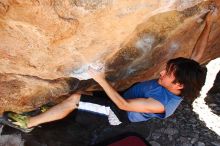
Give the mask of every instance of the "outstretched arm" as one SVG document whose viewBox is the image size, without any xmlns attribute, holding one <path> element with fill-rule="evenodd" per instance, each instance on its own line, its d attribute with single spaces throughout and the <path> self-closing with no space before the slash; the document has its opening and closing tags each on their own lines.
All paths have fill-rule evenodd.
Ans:
<svg viewBox="0 0 220 146">
<path fill-rule="evenodd" d="M 122 97 L 121 96 L 106 80 L 103 72 L 100 72 L 90 68 L 89 71 L 90 76 L 98 83 L 100 84 L 100 85 L 104 90 L 108 96 L 116 105 L 119 108 L 126 111 L 140 112 L 147 113 L 161 113 L 165 112 L 164 107 L 160 102 L 155 100 L 151 98 L 145 99 L 147 98 L 139 98 L 127 100 Z"/>
<path fill-rule="evenodd" d="M 207 15 L 206 20 L 206 24 L 203 31 L 202 32 L 199 37 L 194 48 L 192 53 L 191 58 L 192 59 L 198 62 L 201 58 L 204 52 L 206 47 L 207 47 L 208 40 L 211 29 L 211 27 L 213 23 L 215 13 L 217 13 L 217 9 L 215 7 L 215 9 L 210 11 Z"/>
</svg>

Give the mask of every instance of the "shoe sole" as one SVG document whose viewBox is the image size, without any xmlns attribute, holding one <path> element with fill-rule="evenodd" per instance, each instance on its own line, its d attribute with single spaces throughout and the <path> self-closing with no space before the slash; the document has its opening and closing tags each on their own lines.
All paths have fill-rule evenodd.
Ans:
<svg viewBox="0 0 220 146">
<path fill-rule="evenodd" d="M 0 117 L 0 123 L 8 126 L 16 129 L 22 131 L 22 132 L 27 133 L 31 132 L 34 128 L 30 128 L 26 129 L 22 128 L 17 125 L 14 124 L 7 119 L 9 118 L 4 117 Z"/>
</svg>

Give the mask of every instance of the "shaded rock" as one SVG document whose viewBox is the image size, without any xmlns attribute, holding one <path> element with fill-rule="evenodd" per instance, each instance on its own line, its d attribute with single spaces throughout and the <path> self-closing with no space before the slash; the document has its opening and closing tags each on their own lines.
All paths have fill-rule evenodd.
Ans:
<svg viewBox="0 0 220 146">
<path fill-rule="evenodd" d="M 197 142 L 196 146 L 205 146 L 205 143 L 198 141 L 200 142 Z"/>
<path fill-rule="evenodd" d="M 150 141 L 150 144 L 153 146 L 162 146 L 160 144 L 155 141 Z"/>
<path fill-rule="evenodd" d="M 0 145 L 3 146 L 24 146 L 24 140 L 22 140 L 21 135 L 0 135 Z"/>
<path fill-rule="evenodd" d="M 170 135 L 174 135 L 179 133 L 177 129 L 172 128 L 169 128 L 165 129 L 164 133 Z"/>
<path fill-rule="evenodd" d="M 178 139 L 178 143 L 179 142 L 183 144 L 184 144 L 188 143 L 188 138 L 186 137 L 179 137 Z"/>
<path fill-rule="evenodd" d="M 220 142 L 212 142 L 210 143 L 214 145 L 212 146 L 220 146 Z"/>
<path fill-rule="evenodd" d="M 20 75 L 8 74 L 0 74 L 0 104 L 1 108 L 0 109 L 0 114 L 4 111 L 10 110 L 18 112 L 22 112 L 32 110 L 42 105 L 42 103 L 47 103 L 49 102 L 62 101 L 58 99 L 62 99 L 62 95 L 64 95 L 68 94 L 71 88 L 70 83 L 71 82 L 65 79 L 49 80 L 41 79 L 37 77 L 33 77 Z M 73 80 L 72 79 L 71 84 L 75 85 L 75 89 L 72 88 L 72 90 L 77 90 L 79 84 L 79 80 Z"/>
<path fill-rule="evenodd" d="M 191 144 L 193 144 L 197 141 L 199 140 L 196 138 L 192 138 L 191 140 Z"/>
<path fill-rule="evenodd" d="M 156 140 L 160 138 L 161 137 L 161 133 L 152 133 L 152 139 Z"/>
<path fill-rule="evenodd" d="M 220 116 L 220 99 L 219 101 L 220 97 L 220 93 L 219 95 L 220 87 L 220 70 L 217 75 L 215 80 L 214 85 L 210 90 L 208 93 L 208 95 L 205 99 L 206 104 L 210 107 L 208 108 L 211 108 L 212 112 Z"/>
</svg>

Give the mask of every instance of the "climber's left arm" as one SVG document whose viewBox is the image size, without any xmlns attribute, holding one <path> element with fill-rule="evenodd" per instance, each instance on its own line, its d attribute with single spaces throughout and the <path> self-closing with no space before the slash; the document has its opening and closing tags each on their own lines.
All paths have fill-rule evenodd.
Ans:
<svg viewBox="0 0 220 146">
<path fill-rule="evenodd" d="M 212 10 L 207 14 L 206 19 L 205 26 L 197 41 L 195 46 L 192 52 L 191 59 L 192 59 L 198 62 L 201 59 L 206 47 L 207 47 L 209 36 L 211 29 L 211 27 L 216 16 L 217 11 L 216 7 L 214 10 Z"/>
</svg>

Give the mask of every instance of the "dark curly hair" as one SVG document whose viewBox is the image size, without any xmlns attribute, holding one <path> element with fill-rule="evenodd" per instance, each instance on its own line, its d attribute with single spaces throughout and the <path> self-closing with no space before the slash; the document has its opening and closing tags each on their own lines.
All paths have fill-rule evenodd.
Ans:
<svg viewBox="0 0 220 146">
<path fill-rule="evenodd" d="M 206 68 L 202 67 L 199 63 L 191 59 L 180 57 L 169 60 L 167 63 L 166 69 L 168 73 L 173 73 L 175 77 L 175 81 L 174 79 L 173 83 L 178 83 L 183 84 L 183 89 L 181 89 L 181 96 L 188 100 L 189 101 L 193 101 L 197 96 L 198 98 L 201 89 L 204 84 L 205 80 L 206 72 Z"/>
</svg>

